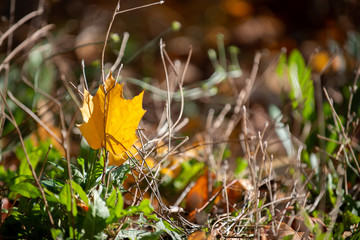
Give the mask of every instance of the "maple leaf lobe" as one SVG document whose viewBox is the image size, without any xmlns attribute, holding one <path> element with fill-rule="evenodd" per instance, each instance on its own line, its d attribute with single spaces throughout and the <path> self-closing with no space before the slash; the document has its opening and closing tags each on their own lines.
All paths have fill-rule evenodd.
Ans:
<svg viewBox="0 0 360 240">
<path fill-rule="evenodd" d="M 103 147 L 115 155 L 120 156 L 132 146 L 137 139 L 136 132 L 139 123 L 146 111 L 142 108 L 143 92 L 131 99 L 124 99 L 123 94 L 123 84 L 117 84 L 111 73 L 105 82 L 105 88 L 101 85 L 94 96 L 91 96 L 88 91 L 84 90 L 84 99 L 82 108 L 80 108 L 84 122 L 83 124 L 78 125 L 82 134 L 87 141 L 91 148 L 96 149 Z"/>
</svg>

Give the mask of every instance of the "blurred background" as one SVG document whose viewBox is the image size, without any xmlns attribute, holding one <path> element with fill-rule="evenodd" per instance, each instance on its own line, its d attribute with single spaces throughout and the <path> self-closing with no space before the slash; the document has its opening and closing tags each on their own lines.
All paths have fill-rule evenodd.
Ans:
<svg viewBox="0 0 360 240">
<path fill-rule="evenodd" d="M 239 47 L 241 52 L 239 57 L 241 61 L 247 61 L 253 58 L 254 52 L 264 48 L 277 51 L 284 47 L 289 51 L 298 47 L 307 59 L 317 50 L 332 48 L 332 42 L 336 42 L 340 47 L 344 46 L 359 28 L 360 21 L 359 17 L 360 3 L 355 0 L 278 1 L 274 0 L 209 0 L 187 1 L 166 0 L 164 4 L 122 14 L 117 17 L 111 32 L 122 35 L 124 31 L 131 33 L 125 59 L 131 58 L 133 52 L 140 48 L 170 28 L 173 21 L 179 21 L 183 28 L 178 32 L 169 32 L 163 35 L 170 55 L 181 59 L 187 56 L 189 45 L 193 46 L 192 69 L 194 73 L 193 80 L 207 77 L 212 71 L 206 54 L 209 48 L 217 48 L 216 38 L 217 34 L 222 33 L 226 45 L 235 45 Z M 43 20 L 55 24 L 55 43 L 58 51 L 70 50 L 82 44 L 103 41 L 106 31 L 117 1 L 75 0 L 54 0 L 44 1 L 45 9 Z M 66 56 L 76 64 L 83 58 L 87 65 L 99 58 L 99 50 L 103 45 L 97 45 L 71 51 Z M 39 1 L 16 0 L 15 5 L 15 22 L 26 14 L 36 9 Z M 158 54 L 158 44 L 156 40 L 148 49 L 148 54 L 142 55 L 137 59 L 133 60 L 137 65 L 149 61 Z M 2 17 L 1 31 L 6 30 L 11 1 L 5 0 L 0 5 L 0 13 Z M 155 2 L 146 0 L 127 1 L 123 0 L 121 4 L 121 9 L 125 9 Z M 26 27 L 37 27 L 29 24 L 23 26 L 22 31 L 15 31 L 14 44 L 19 43 L 29 34 Z M 138 73 L 150 74 L 157 71 L 155 66 L 152 70 L 150 66 Z M 109 60 L 114 56 L 108 55 Z"/>
<path fill-rule="evenodd" d="M 304 0 L 300 1 L 272 0 L 167 0 L 162 4 L 153 0 L 121 0 L 120 13 L 115 17 L 105 52 L 105 70 L 109 70 L 122 52 L 122 42 L 126 41 L 122 59 L 123 67 L 118 81 L 125 82 L 124 95 L 129 99 L 145 90 L 143 108 L 147 111 L 140 125 L 145 141 L 158 144 L 146 162 L 156 164 L 166 159 L 161 176 L 165 197 L 171 204 L 194 178 L 201 175 L 204 186 L 198 184 L 197 190 L 202 196 L 190 194 L 186 210 L 190 212 L 206 203 L 213 189 L 203 190 L 211 185 L 203 182 L 216 177 L 243 179 L 249 172 L 250 155 L 256 153 L 252 164 L 259 169 L 259 180 L 269 177 L 261 171 L 266 158 L 271 159 L 270 167 L 275 173 L 274 180 L 290 194 L 303 175 L 315 182 L 308 189 L 316 189 L 303 200 L 318 203 L 319 191 L 326 192 L 334 205 L 325 206 L 331 211 L 339 208 L 335 194 L 338 190 L 338 173 L 346 168 L 351 179 L 344 185 L 351 197 L 360 193 L 358 181 L 349 162 L 357 161 L 360 138 L 359 116 L 360 108 L 360 92 L 356 91 L 360 56 L 360 0 Z M 55 159 L 65 158 L 75 160 L 77 156 L 85 156 L 89 149 L 75 124 L 83 122 L 80 112 L 85 77 L 91 93 L 95 94 L 101 82 L 101 59 L 106 33 L 117 5 L 117 0 L 0 0 L 0 88 L 11 112 L 19 125 L 28 147 L 40 145 L 47 150 L 51 145 L 57 150 Z M 175 153 L 167 155 L 166 142 L 156 142 L 168 132 L 166 105 L 167 97 L 164 64 L 168 70 L 174 97 L 171 103 L 171 121 L 176 121 L 182 109 L 177 85 L 179 77 L 172 70 L 179 67 L 181 74 L 191 50 L 192 54 L 184 80 L 184 110 L 180 130 L 173 132 L 172 147 Z M 19 146 L 19 138 L 14 126 L 3 114 L 0 118 L 0 152 L 1 164 L 15 171 L 20 164 L 22 150 Z M 169 59 L 163 64 L 160 52 L 160 39 L 164 41 Z M 333 108 L 346 126 L 346 135 L 341 132 Z M 330 169 L 329 187 L 325 188 L 327 173 L 324 169 Z M 326 98 L 323 86 L 334 103 L 331 107 Z M 245 149 L 246 135 L 252 143 L 251 148 Z M 119 166 L 122 162 L 114 158 L 109 163 Z M 246 94 L 244 102 L 239 103 L 240 93 Z M 7 105 L 0 100 L 0 114 Z M 260 144 L 266 146 L 266 152 L 259 153 Z M 40 126 L 39 122 L 45 123 L 52 133 Z M 338 156 L 343 150 L 347 163 Z M 349 160 L 346 151 L 350 149 L 353 158 Z M 149 4 L 153 6 L 126 11 Z M 237 202 L 241 199 L 236 193 L 233 197 Z M 36 121 L 28 113 L 35 115 L 40 119 Z M 185 136 L 189 136 L 189 141 L 183 145 Z M 295 174 L 293 166 L 302 171 Z M 20 107 L 15 98 L 25 106 Z"/>
<path fill-rule="evenodd" d="M 168 0 L 164 3 L 120 14 L 115 18 L 104 61 L 110 65 L 116 61 L 124 32 L 128 32 L 129 36 L 123 59 L 124 67 L 121 74 L 124 78 L 140 80 L 164 89 L 164 71 L 160 56 L 159 39 L 162 38 L 166 44 L 166 49 L 171 59 L 178 59 L 185 64 L 191 45 L 193 50 L 190 64 L 184 82 L 185 87 L 197 86 L 214 73 L 214 64 L 208 56 L 209 49 L 219 50 L 219 38 L 226 48 L 234 45 L 242 74 L 231 83 L 225 82 L 217 86 L 218 94 L 214 97 L 200 97 L 194 100 L 186 99 L 185 116 L 190 118 L 190 122 L 185 129 L 185 134 L 197 129 L 204 129 L 203 124 L 210 107 L 219 113 L 227 101 L 234 105 L 234 96 L 244 85 L 244 81 L 249 77 L 256 52 L 260 51 L 262 55 L 257 82 L 251 97 L 250 106 L 253 110 L 266 114 L 270 104 L 274 104 L 282 108 L 281 91 L 278 77 L 274 73 L 274 69 L 281 52 L 289 53 L 294 49 L 299 49 L 314 72 L 323 73 L 321 83 L 326 86 L 335 102 L 341 104 L 343 100 L 341 87 L 354 78 L 354 72 L 360 58 L 360 36 L 358 31 L 360 22 L 360 2 L 355 0 L 316 0 L 312 1 L 240 0 Z M 64 108 L 70 108 L 69 112 L 76 113 L 76 106 L 66 93 L 68 89 L 63 88 L 64 81 L 79 85 L 82 76 L 81 59 L 85 60 L 85 69 L 88 83 L 93 89 L 97 87 L 101 77 L 101 52 L 106 32 L 118 1 L 82 0 L 54 0 L 50 1 L 4 0 L 0 3 L 1 24 L 0 29 L 2 33 L 24 16 L 38 8 L 39 4 L 44 7 L 44 13 L 28 21 L 13 33 L 11 45 L 7 44 L 0 45 L 1 58 L 45 24 L 54 24 L 46 39 L 49 43 L 44 62 L 32 66 L 39 67 L 47 65 L 40 73 L 28 73 L 29 79 L 35 76 L 41 89 L 61 100 L 67 100 Z M 15 79 L 9 85 L 10 90 L 18 92 L 19 98 L 29 106 L 34 106 L 35 102 L 31 97 L 24 97 L 32 91 L 19 89 L 15 77 L 25 73 L 26 66 L 21 69 L 14 67 L 12 74 Z M 120 5 L 122 10 L 153 3 L 147 0 L 123 0 Z M 155 116 L 165 104 L 145 99 L 144 108 L 148 110 L 155 109 Z M 145 116 L 146 122 L 155 124 L 158 122 L 159 114 L 155 117 L 148 112 Z M 130 85 L 131 91 L 128 96 L 134 95 L 142 91 L 142 86 Z M 18 56 L 13 62 L 19 66 L 25 62 L 25 57 Z M 254 123 L 261 129 L 266 119 L 254 119 Z M 173 27 L 175 20 L 181 24 L 180 30 L 175 32 Z M 330 59 L 330 67 L 322 72 Z M 44 54 L 45 45 L 39 51 Z M 70 115 L 66 122 L 71 123 Z M 82 121 L 79 116 L 76 122 Z M 31 57 L 36 60 L 35 53 Z M 175 113 L 179 109 L 174 107 Z"/>
</svg>

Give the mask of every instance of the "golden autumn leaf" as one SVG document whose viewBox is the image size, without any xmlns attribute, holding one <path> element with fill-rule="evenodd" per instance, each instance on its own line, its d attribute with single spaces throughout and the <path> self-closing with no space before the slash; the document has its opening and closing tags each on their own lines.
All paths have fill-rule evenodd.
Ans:
<svg viewBox="0 0 360 240">
<path fill-rule="evenodd" d="M 123 84 L 118 84 L 110 73 L 105 82 L 105 90 L 104 86 L 100 86 L 94 97 L 86 90 L 84 90 L 84 96 L 83 105 L 80 109 L 85 123 L 78 125 L 82 134 L 92 149 L 98 149 L 105 146 L 107 150 L 115 155 L 119 156 L 129 149 L 134 144 L 137 139 L 136 132 L 135 132 L 141 119 L 146 111 L 142 107 L 143 92 L 131 99 L 124 99 L 123 94 Z"/>
</svg>

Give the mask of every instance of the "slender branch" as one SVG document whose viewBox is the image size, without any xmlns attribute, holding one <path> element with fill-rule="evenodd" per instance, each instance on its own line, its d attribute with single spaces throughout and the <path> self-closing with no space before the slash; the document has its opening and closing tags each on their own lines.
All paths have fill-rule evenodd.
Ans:
<svg viewBox="0 0 360 240">
<path fill-rule="evenodd" d="M 131 11 L 140 9 L 156 5 L 161 4 L 163 4 L 165 1 L 162 0 L 162 1 L 157 2 L 144 5 L 128 9 L 120 11 L 119 11 L 115 14 L 119 14 L 129 12 Z"/>
<path fill-rule="evenodd" d="M 166 84 L 167 90 L 167 100 L 166 105 L 167 115 L 168 131 L 169 135 L 168 148 L 169 152 L 171 148 L 171 142 L 172 130 L 171 123 L 172 125 L 171 114 L 171 102 L 170 87 L 169 78 L 167 70 L 167 68 L 164 57 L 164 46 L 163 41 L 164 40 L 160 39 L 160 52 L 163 65 L 165 73 Z"/>
<path fill-rule="evenodd" d="M 10 62 L 15 56 L 28 46 L 32 44 L 32 43 L 36 41 L 40 38 L 44 36 L 48 31 L 54 27 L 54 25 L 52 24 L 50 24 L 43 27 L 37 31 L 24 41 L 20 44 L 8 55 L 6 57 L 0 65 L 0 71 L 5 68 L 3 67 Z"/>
<path fill-rule="evenodd" d="M 104 65 L 105 52 L 107 43 L 110 33 L 110 31 L 114 22 L 116 15 L 119 12 L 120 8 L 120 4 L 121 0 L 119 0 L 116 7 L 112 17 L 112 19 L 107 30 L 107 31 L 103 48 L 102 53 L 101 63 L 102 73 L 102 82 L 104 86 L 104 90 L 105 88 L 105 63 Z M 106 94 L 106 89 L 105 92 Z"/>
<path fill-rule="evenodd" d="M 41 8 L 28 14 L 19 20 L 13 25 L 4 33 L 0 36 L 0 46 L 1 46 L 4 40 L 10 35 L 18 28 L 26 22 L 33 18 L 42 14 L 44 10 L 42 6 Z"/>
</svg>

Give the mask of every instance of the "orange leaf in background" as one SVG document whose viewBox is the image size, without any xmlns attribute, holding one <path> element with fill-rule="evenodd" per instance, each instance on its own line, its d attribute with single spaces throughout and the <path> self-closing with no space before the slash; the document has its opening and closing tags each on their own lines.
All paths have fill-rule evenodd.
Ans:
<svg viewBox="0 0 360 240">
<path fill-rule="evenodd" d="M 216 239 L 211 236 L 211 235 L 208 236 L 207 237 L 205 232 L 201 230 L 197 230 L 199 231 L 196 231 L 189 235 L 188 239 L 186 240 L 207 240 Z"/>
<path fill-rule="evenodd" d="M 80 108 L 85 123 L 78 125 L 82 134 L 92 149 L 98 149 L 105 146 L 107 150 L 117 156 L 121 156 L 126 151 L 138 140 L 135 132 L 141 119 L 146 111 L 142 107 L 143 92 L 129 100 L 123 98 L 123 84 L 118 84 L 110 73 L 105 82 L 105 88 L 101 85 L 93 98 L 87 90 L 84 90 L 84 99 L 82 108 Z"/>
<path fill-rule="evenodd" d="M 196 182 L 189 192 L 186 197 L 186 210 L 189 211 L 203 207 L 203 206 L 208 200 L 208 172 L 206 171 Z"/>
<path fill-rule="evenodd" d="M 328 52 L 322 51 L 313 56 L 311 63 L 312 67 L 314 71 L 319 72 L 323 71 L 323 70 L 326 66 L 330 58 L 330 56 Z"/>
<path fill-rule="evenodd" d="M 251 4 L 246 1 L 240 0 L 225 0 L 224 3 L 225 10 L 231 15 L 235 17 L 243 18 L 248 16 L 252 14 L 253 10 L 253 8 Z"/>
</svg>

